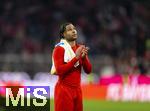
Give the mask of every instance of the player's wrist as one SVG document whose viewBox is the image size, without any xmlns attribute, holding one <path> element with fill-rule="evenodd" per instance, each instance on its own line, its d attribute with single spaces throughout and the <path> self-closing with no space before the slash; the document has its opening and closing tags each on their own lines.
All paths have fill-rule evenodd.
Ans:
<svg viewBox="0 0 150 111">
<path fill-rule="evenodd" d="M 81 57 L 79 56 L 75 56 L 76 59 L 79 59 Z"/>
<path fill-rule="evenodd" d="M 86 54 L 83 58 L 82 56 L 82 60 L 86 60 L 87 56 Z"/>
</svg>

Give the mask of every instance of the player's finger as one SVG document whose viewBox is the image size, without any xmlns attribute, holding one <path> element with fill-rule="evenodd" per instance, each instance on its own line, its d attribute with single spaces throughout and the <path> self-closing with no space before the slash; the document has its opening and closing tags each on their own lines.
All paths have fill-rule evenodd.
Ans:
<svg viewBox="0 0 150 111">
<path fill-rule="evenodd" d="M 86 50 L 87 50 L 91 49 L 88 47 L 83 48 Z"/>
</svg>

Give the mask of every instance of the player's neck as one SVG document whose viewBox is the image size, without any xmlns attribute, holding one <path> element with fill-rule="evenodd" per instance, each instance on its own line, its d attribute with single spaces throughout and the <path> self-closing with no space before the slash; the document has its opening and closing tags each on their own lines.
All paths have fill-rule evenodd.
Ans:
<svg viewBox="0 0 150 111">
<path fill-rule="evenodd" d="M 76 41 L 68 41 L 68 42 L 70 45 L 72 47 L 76 45 Z"/>
</svg>

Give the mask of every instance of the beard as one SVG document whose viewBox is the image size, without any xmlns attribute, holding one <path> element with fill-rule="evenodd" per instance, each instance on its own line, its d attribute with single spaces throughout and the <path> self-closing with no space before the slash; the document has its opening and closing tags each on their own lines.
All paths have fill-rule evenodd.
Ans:
<svg viewBox="0 0 150 111">
<path fill-rule="evenodd" d="M 70 41 L 74 41 L 78 38 L 71 38 L 69 39 L 66 40 L 72 42 Z"/>
<path fill-rule="evenodd" d="M 71 42 L 72 41 L 76 41 L 77 39 L 77 35 L 76 37 L 72 36 L 71 37 L 67 37 L 65 38 L 66 40 Z"/>
</svg>

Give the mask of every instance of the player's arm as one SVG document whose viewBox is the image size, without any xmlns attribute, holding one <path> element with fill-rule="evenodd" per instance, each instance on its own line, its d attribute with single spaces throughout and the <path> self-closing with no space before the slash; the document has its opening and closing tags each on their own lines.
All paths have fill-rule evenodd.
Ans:
<svg viewBox="0 0 150 111">
<path fill-rule="evenodd" d="M 79 48 L 76 52 L 76 57 L 75 57 L 70 61 L 66 63 L 64 63 L 64 52 L 65 52 L 64 48 L 63 48 L 59 46 L 55 47 L 53 54 L 54 61 L 56 70 L 56 72 L 58 75 L 62 75 L 66 74 L 71 70 L 74 68 L 74 64 L 79 60 L 81 54 L 81 50 L 83 49 Z"/>
<path fill-rule="evenodd" d="M 86 74 L 87 72 L 87 74 L 91 73 L 92 69 L 92 66 L 87 55 L 83 58 L 82 57 L 83 68 Z"/>
<path fill-rule="evenodd" d="M 69 72 L 74 66 L 74 64 L 79 60 L 75 57 L 70 61 L 68 63 L 64 63 L 64 52 L 65 52 L 64 48 L 63 48 L 59 46 L 58 46 L 56 47 L 55 48 L 53 52 L 53 56 L 56 70 L 56 73 L 59 75 L 63 75 L 68 73 L 66 72 Z"/>
<path fill-rule="evenodd" d="M 83 67 L 84 71 L 88 74 L 91 73 L 92 69 L 92 66 L 89 60 L 87 55 L 88 53 L 89 47 L 85 47 L 85 45 L 82 51 L 82 59 Z"/>
</svg>

